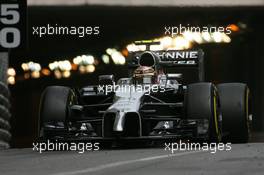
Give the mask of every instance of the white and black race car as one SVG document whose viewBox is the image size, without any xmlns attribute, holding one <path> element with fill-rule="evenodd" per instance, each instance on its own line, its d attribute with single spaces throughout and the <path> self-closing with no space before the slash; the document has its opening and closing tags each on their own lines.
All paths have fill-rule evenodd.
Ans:
<svg viewBox="0 0 264 175">
<path fill-rule="evenodd" d="M 42 139 L 52 139 L 68 141 L 98 141 L 107 142 L 133 140 L 158 140 L 197 139 L 209 142 L 219 142 L 223 139 L 233 142 L 248 142 L 250 134 L 250 123 L 252 118 L 250 106 L 250 94 L 249 89 L 246 84 L 240 83 L 227 83 L 215 85 L 210 82 L 204 82 L 204 60 L 202 51 L 188 50 L 148 51 L 132 52 L 129 57 L 130 63 L 128 64 L 131 74 L 130 78 L 122 78 L 115 83 L 113 75 L 105 75 L 99 76 L 99 85 L 87 86 L 77 90 L 69 87 L 57 86 L 51 86 L 46 88 L 42 95 L 41 102 L 39 124 L 39 137 Z M 194 79 L 189 82 L 190 77 Z M 185 73 L 188 80 L 185 79 Z"/>
</svg>

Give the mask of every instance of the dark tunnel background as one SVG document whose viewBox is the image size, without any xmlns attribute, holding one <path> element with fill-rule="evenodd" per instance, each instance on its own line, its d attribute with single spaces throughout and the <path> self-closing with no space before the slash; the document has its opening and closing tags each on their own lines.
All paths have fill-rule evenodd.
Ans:
<svg viewBox="0 0 264 175">
<path fill-rule="evenodd" d="M 244 23 L 248 26 L 245 31 L 237 35 L 232 36 L 232 42 L 227 44 L 205 44 L 197 46 L 205 51 L 205 71 L 206 81 L 212 81 L 216 83 L 237 81 L 247 83 L 251 89 L 253 101 L 253 127 L 255 131 L 259 131 L 263 130 L 264 124 L 264 111 L 262 108 L 264 105 L 264 68 L 264 42 L 263 23 L 264 13 L 263 8 L 238 8 L 234 7 L 230 8 L 199 8 L 143 7 L 118 7 L 96 6 L 52 7 L 36 7 L 28 7 L 28 49 L 25 51 L 19 51 L 11 52 L 10 66 L 18 70 L 23 62 L 31 61 L 38 62 L 47 67 L 49 62 L 61 59 L 69 59 L 78 55 L 90 53 L 99 56 L 109 47 L 117 47 L 121 48 L 135 40 L 150 39 L 164 35 L 164 26 L 176 26 L 180 24 L 199 26 L 206 26 L 209 24 L 217 26 L 224 26 L 234 23 Z M 12 142 L 12 147 L 25 147 L 30 146 L 37 136 L 38 111 L 41 93 L 46 86 L 51 85 L 65 85 L 75 87 L 81 87 L 89 84 L 93 84 L 97 83 L 97 76 L 103 74 L 114 74 L 117 78 L 127 76 L 127 70 L 126 66 L 118 66 L 111 64 L 99 66 L 93 74 L 89 74 L 81 75 L 59 80 L 51 77 L 27 80 L 10 86 L 12 94 L 12 133 L 13 137 Z M 32 35 L 32 26 L 45 26 L 48 24 L 56 24 L 68 26 L 100 26 L 100 35 L 82 38 L 74 37 L 49 36 L 40 38 L 36 36 Z"/>
</svg>

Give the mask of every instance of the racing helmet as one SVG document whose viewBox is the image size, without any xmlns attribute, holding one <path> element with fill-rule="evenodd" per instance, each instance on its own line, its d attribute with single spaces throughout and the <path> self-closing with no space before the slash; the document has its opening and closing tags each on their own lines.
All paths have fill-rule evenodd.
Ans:
<svg viewBox="0 0 264 175">
<path fill-rule="evenodd" d="M 155 72 L 154 68 L 146 66 L 140 66 L 134 71 L 133 76 L 133 82 L 136 84 L 151 84 L 156 82 L 156 70 Z"/>
</svg>

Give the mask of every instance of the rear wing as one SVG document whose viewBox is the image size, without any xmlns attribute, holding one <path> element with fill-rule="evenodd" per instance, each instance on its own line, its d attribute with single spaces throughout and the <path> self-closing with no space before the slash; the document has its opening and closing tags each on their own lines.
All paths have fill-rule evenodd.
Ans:
<svg viewBox="0 0 264 175">
<path fill-rule="evenodd" d="M 130 69 L 134 70 L 135 69 L 139 66 L 139 61 L 141 57 L 142 54 L 146 52 L 151 52 L 156 58 L 156 65 L 157 67 L 162 69 L 167 73 L 180 73 L 185 74 L 184 77 L 188 76 L 188 79 L 194 79 L 186 82 L 198 82 L 196 81 L 203 82 L 204 80 L 204 52 L 201 50 L 169 50 L 167 51 L 143 51 L 131 52 L 129 55 L 129 61 L 128 65 Z"/>
</svg>

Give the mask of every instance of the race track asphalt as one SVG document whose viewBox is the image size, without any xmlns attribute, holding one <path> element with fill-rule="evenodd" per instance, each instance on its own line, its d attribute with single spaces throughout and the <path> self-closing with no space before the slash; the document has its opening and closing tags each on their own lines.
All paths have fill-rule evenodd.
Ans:
<svg viewBox="0 0 264 175">
<path fill-rule="evenodd" d="M 222 175 L 247 175 L 258 174 L 262 175 L 264 172 L 264 143 L 258 142 L 245 144 L 232 144 L 232 149 L 229 151 L 218 151 L 214 154 L 209 151 L 179 151 L 175 151 L 173 154 L 162 146 L 157 148 L 145 148 L 123 149 L 117 148 L 109 150 L 91 151 L 86 151 L 85 153 L 81 154 L 74 151 L 57 151 L 40 153 L 31 149 L 33 148 L 17 149 L 12 149 L 0 151 L 0 175 L 28 175 L 32 174 L 44 175 L 48 174 L 53 175 L 76 175 L 83 174 L 106 175 L 119 175 L 123 174 L 130 175 L 168 175 L 182 174 L 191 175 L 196 174 L 203 175 L 207 174 Z"/>
</svg>

